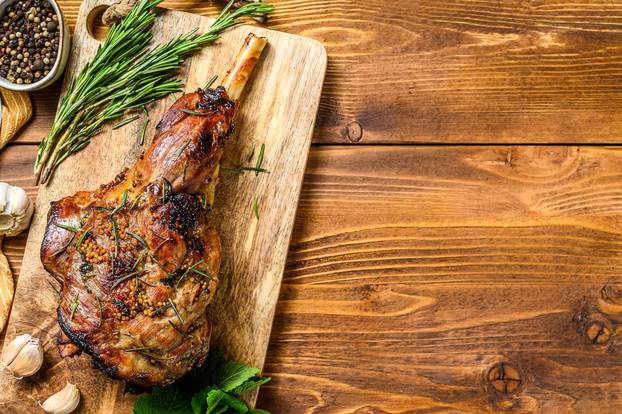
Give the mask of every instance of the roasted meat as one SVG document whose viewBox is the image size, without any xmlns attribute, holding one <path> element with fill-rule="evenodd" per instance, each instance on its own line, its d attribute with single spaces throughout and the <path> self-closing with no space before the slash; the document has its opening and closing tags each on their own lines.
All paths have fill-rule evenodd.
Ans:
<svg viewBox="0 0 622 414">
<path fill-rule="evenodd" d="M 125 380 L 131 387 L 146 388 L 170 383 L 204 360 L 208 353 L 211 325 L 205 312 L 217 287 L 221 253 L 220 237 L 210 222 L 209 212 L 225 142 L 233 131 L 233 119 L 241 92 L 265 44 L 265 39 L 249 35 L 235 63 L 219 87 L 186 94 L 172 105 L 158 125 L 152 144 L 135 165 L 122 171 L 113 181 L 92 192 L 84 191 L 52 203 L 41 248 L 41 259 L 47 271 L 62 284 L 57 316 L 62 331 L 58 341 L 61 355 L 70 356 L 83 351 L 92 357 L 93 364 L 113 378 Z"/>
</svg>

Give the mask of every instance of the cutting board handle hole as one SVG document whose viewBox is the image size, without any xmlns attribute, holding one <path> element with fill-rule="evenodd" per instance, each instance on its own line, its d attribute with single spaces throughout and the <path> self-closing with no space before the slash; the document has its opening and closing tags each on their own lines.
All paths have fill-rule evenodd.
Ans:
<svg viewBox="0 0 622 414">
<path fill-rule="evenodd" d="M 109 7 L 108 5 L 99 5 L 90 10 L 89 14 L 88 14 L 86 23 L 87 25 L 87 30 L 90 36 L 96 40 L 103 41 L 108 33 L 109 27 L 105 26 L 102 21 L 102 17 L 104 13 Z"/>
</svg>

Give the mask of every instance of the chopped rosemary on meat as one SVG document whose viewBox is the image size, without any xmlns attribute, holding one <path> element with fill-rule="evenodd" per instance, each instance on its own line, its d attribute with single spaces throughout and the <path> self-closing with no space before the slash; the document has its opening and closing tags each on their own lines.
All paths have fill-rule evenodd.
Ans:
<svg viewBox="0 0 622 414">
<path fill-rule="evenodd" d="M 144 270 L 135 271 L 127 274 L 115 280 L 113 284 L 111 285 L 111 289 L 112 289 L 116 288 L 119 284 L 133 277 L 141 275 L 147 272 L 149 270 L 147 269 L 142 269 Z"/>
<path fill-rule="evenodd" d="M 180 286 L 179 285 L 185 278 L 188 274 L 189 272 L 193 272 L 197 271 L 195 269 L 196 267 L 204 262 L 204 259 L 201 259 L 191 266 L 184 271 L 184 272 L 178 281 L 177 280 L 176 286 Z"/>
<path fill-rule="evenodd" d="M 186 323 L 185 322 L 175 305 L 174 301 L 170 298 L 168 300 L 177 317 L 182 324 Z"/>
<path fill-rule="evenodd" d="M 188 139 L 184 144 L 181 149 L 180 149 L 176 158 L 176 159 L 180 158 L 185 150 L 192 141 L 191 139 Z"/>
<path fill-rule="evenodd" d="M 55 226 L 72 232 L 77 233 L 81 231 L 81 228 L 77 228 L 73 226 L 65 224 L 59 223 L 53 223 Z"/>
<path fill-rule="evenodd" d="M 98 134 L 106 123 L 122 117 L 125 112 L 145 105 L 170 94 L 181 91 L 182 81 L 173 78 L 188 55 L 217 40 L 223 30 L 240 24 L 240 19 L 246 16 L 254 17 L 272 12 L 273 6 L 260 2 L 249 2 L 236 9 L 231 9 L 236 0 L 230 1 L 205 33 L 199 34 L 193 31 L 150 49 L 148 49 L 154 35 L 149 30 L 156 17 L 154 9 L 163 0 L 138 0 L 124 19 L 111 28 L 104 42 L 97 50 L 93 58 L 69 85 L 62 99 L 48 136 L 42 140 L 35 162 L 36 182 L 47 183 L 60 164 L 70 156 L 86 147 L 92 137 Z"/>
<path fill-rule="evenodd" d="M 115 250 L 114 254 L 115 258 L 119 255 L 118 254 L 120 239 L 118 229 L 118 225 L 116 220 L 113 215 L 110 217 L 112 224 L 112 229 L 114 237 L 115 245 Z"/>
<path fill-rule="evenodd" d="M 138 195 L 134 200 L 130 208 L 131 209 L 135 208 L 138 204 L 140 201 L 142 197 L 142 195 Z"/>
<path fill-rule="evenodd" d="M 70 321 L 72 321 L 76 310 L 78 306 L 78 301 L 79 295 L 77 291 L 74 296 L 72 304 L 70 306 L 71 313 L 70 316 Z"/>
<path fill-rule="evenodd" d="M 184 336 L 188 335 L 187 334 L 181 330 L 178 326 L 171 321 L 169 319 L 169 324 L 179 333 Z"/>
<path fill-rule="evenodd" d="M 150 120 L 147 118 L 143 124 L 143 125 L 140 132 L 139 139 L 139 144 L 142 145 L 144 144 L 146 130 Z"/>
<path fill-rule="evenodd" d="M 259 172 L 259 171 L 261 168 L 264 156 L 265 148 L 265 143 L 262 143 L 258 157 L 256 165 L 256 170 L 255 175 L 258 176 Z"/>
<path fill-rule="evenodd" d="M 126 230 L 126 233 L 135 239 L 146 248 L 150 248 L 149 247 L 146 241 L 139 235 L 129 230 Z"/>
<path fill-rule="evenodd" d="M 181 111 L 189 115 L 198 116 L 208 116 L 212 115 L 211 113 L 207 112 L 201 112 L 184 108 Z"/>
<path fill-rule="evenodd" d="M 204 87 L 204 89 L 207 89 L 211 87 L 214 82 L 218 79 L 218 76 L 216 75 L 214 75 L 207 81 Z"/>
<path fill-rule="evenodd" d="M 80 247 L 85 238 L 87 237 L 90 232 L 90 228 L 85 229 L 82 234 L 78 240 L 75 245 L 75 249 L 78 250 L 79 250 Z"/>
<path fill-rule="evenodd" d="M 125 189 L 123 193 L 122 198 L 118 206 L 115 207 L 111 214 L 115 214 L 123 208 L 126 202 L 128 194 L 128 189 Z"/>
<path fill-rule="evenodd" d="M 147 251 L 146 251 L 141 252 L 141 253 L 137 259 L 134 263 L 131 269 L 133 271 L 135 270 L 139 263 L 143 260 L 147 253 Z"/>
<path fill-rule="evenodd" d="M 141 116 L 138 115 L 134 115 L 112 126 L 112 129 L 115 130 L 124 126 L 135 121 L 136 120 Z"/>
<path fill-rule="evenodd" d="M 256 218 L 258 221 L 260 217 L 259 214 L 259 209 L 258 200 L 257 196 L 255 196 L 253 204 L 253 210 Z"/>
</svg>

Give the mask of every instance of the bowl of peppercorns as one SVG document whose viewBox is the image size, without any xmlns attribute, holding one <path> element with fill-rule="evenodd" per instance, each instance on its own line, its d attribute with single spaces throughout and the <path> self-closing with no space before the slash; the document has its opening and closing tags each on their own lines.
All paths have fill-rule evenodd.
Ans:
<svg viewBox="0 0 622 414">
<path fill-rule="evenodd" d="M 70 36 L 67 25 L 60 9 L 55 0 L 0 0 L 0 87 L 20 91 L 32 91 L 44 88 L 50 85 L 60 77 L 68 61 Z"/>
</svg>

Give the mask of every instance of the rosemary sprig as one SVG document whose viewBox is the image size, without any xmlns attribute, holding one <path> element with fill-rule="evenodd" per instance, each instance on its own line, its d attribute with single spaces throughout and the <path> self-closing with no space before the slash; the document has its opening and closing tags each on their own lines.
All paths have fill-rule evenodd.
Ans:
<svg viewBox="0 0 622 414">
<path fill-rule="evenodd" d="M 124 19 L 110 29 L 104 42 L 98 49 L 93 58 L 70 83 L 63 97 L 48 136 L 41 141 L 35 162 L 35 174 L 37 182 L 47 183 L 58 166 L 68 157 L 86 147 L 92 137 L 99 133 L 107 122 L 120 118 L 126 111 L 140 108 L 171 93 L 182 91 L 182 82 L 173 78 L 187 56 L 219 38 L 223 30 L 240 24 L 243 17 L 257 18 L 273 11 L 273 6 L 262 2 L 251 2 L 232 10 L 235 0 L 231 0 L 216 19 L 206 33 L 200 34 L 193 31 L 148 50 L 153 35 L 149 30 L 155 18 L 154 8 L 163 0 L 138 0 Z"/>
</svg>

